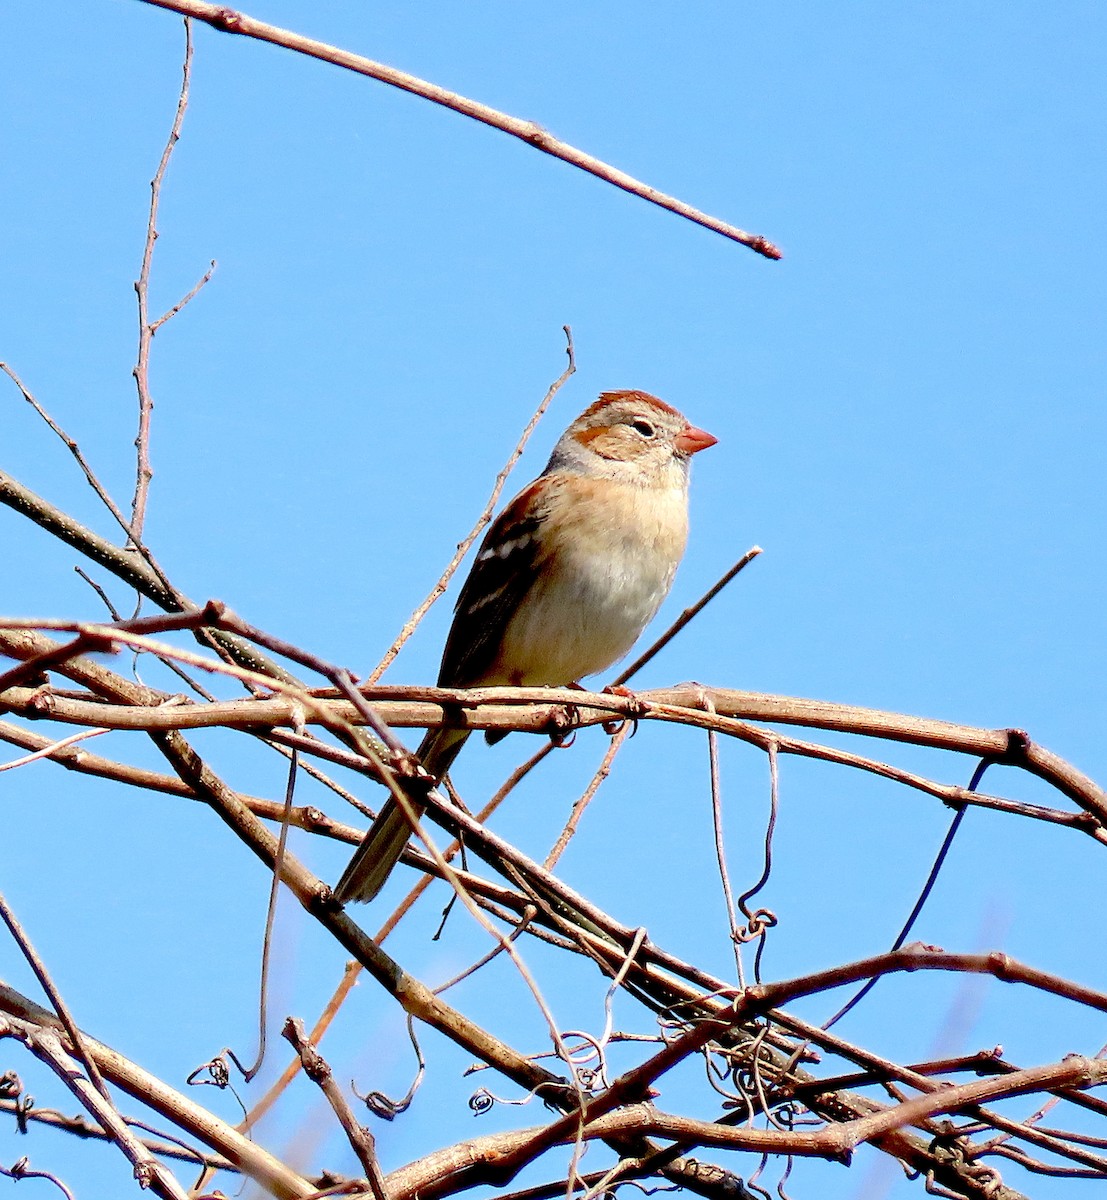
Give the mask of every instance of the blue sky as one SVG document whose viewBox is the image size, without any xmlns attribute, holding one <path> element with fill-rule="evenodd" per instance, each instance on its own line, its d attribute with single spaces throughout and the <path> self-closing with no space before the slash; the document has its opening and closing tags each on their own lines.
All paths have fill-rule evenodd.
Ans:
<svg viewBox="0 0 1107 1200">
<path fill-rule="evenodd" d="M 1106 14 L 1101 5 L 719 5 L 267 4 L 252 14 L 374 57 L 515 114 L 695 205 L 778 242 L 786 258 L 773 264 L 448 111 L 284 51 L 197 28 L 192 101 L 164 191 L 151 305 L 167 309 L 217 259 L 213 282 L 155 341 L 151 546 L 182 590 L 223 599 L 254 623 L 364 673 L 375 663 L 479 512 L 498 469 L 564 359 L 562 324 L 573 326 L 579 371 L 557 399 L 508 489 L 536 475 L 560 429 L 602 389 L 638 386 L 663 396 L 720 439 L 694 466 L 691 546 L 662 620 L 673 616 L 755 541 L 766 553 L 639 678 L 642 687 L 685 680 L 828 699 L 989 726 L 1018 726 L 1101 781 L 1107 780 L 1104 625 L 1105 85 Z M 183 38 L 178 18 L 130 0 L 13 2 L 0 19 L 0 90 L 6 183 L 0 194 L 0 354 L 80 443 L 121 502 L 133 486 L 135 299 L 149 185 L 176 102 Z M 248 1045 L 265 879 L 197 807 L 121 794 L 43 764 L 5 776 L 0 886 L 30 928 L 87 1029 L 176 1080 L 225 1044 Z M 908 911 L 949 818 L 937 803 L 829 769 L 784 760 L 776 868 L 764 899 L 783 919 L 767 951 L 767 973 L 785 976 L 881 949 Z M 703 739 L 672 730 L 642 730 L 564 863 L 565 876 L 667 947 L 727 972 L 725 922 L 711 871 Z M 971 812 L 918 935 L 955 950 L 998 946 L 1041 967 L 1104 988 L 1099 847 L 1075 834 Z M 1102 1021 L 1020 999 L 1010 988 L 911 979 L 885 984 L 843 1032 L 908 1059 L 1002 1042 L 1022 1066 L 1107 1042 Z M 0 510 L 3 612 L 99 617 L 66 552 Z M 113 529 L 64 451 L 2 379 L 0 465 L 109 536 Z M 520 796 L 497 827 L 541 857 L 604 749 L 595 732 Z M 402 1092 L 408 1066 L 394 1012 L 365 983 L 331 1051 L 346 1072 Z M 727 746 L 722 763 L 733 877 L 755 879 L 767 796 L 764 759 Z M 283 911 L 278 1011 L 314 1017 L 342 965 L 292 908 Z M 387 1168 L 421 1152 L 417 1121 L 433 1111 L 446 1137 L 474 1135 L 447 1054 L 412 1118 L 377 1130 Z M 0 1133 L 0 1162 L 26 1153 L 96 1196 L 116 1195 L 126 1173 L 111 1156 Z M 395 947 L 404 963 L 442 979 L 484 945 L 456 916 L 446 941 L 432 945 L 433 903 Z M 835 1197 L 919 1194 L 861 1157 L 857 1172 L 801 1163 L 788 1187 Z M 478 803 L 530 746 L 516 737 L 492 750 L 474 745 L 456 770 L 465 795 Z M 450 601 L 438 605 L 388 676 L 393 683 L 433 679 Z M 279 795 L 278 760 L 212 741 L 211 754 L 240 788 Z M 596 1025 L 595 980 L 550 988 L 564 1025 Z M 895 761 L 966 783 L 973 763 L 889 749 Z M 345 852 L 302 840 L 295 847 L 324 878 L 337 878 Z M 1048 803 L 1044 789 L 1003 769 L 985 786 Z M 454 1001 L 480 1019 L 493 999 L 467 984 Z M 153 752 L 121 737 L 96 748 L 148 763 Z M 12 946 L 2 947 L 3 976 L 30 989 Z M 1039 1198 L 1078 1193 L 1049 1180 L 1032 1184 Z M 541 1033 L 519 1015 L 519 1044 Z"/>
</svg>

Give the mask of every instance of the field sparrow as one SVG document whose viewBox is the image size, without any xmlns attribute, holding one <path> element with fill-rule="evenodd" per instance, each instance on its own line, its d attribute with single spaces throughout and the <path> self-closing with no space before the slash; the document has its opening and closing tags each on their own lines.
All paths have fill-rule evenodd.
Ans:
<svg viewBox="0 0 1107 1200">
<path fill-rule="evenodd" d="M 668 592 L 686 544 L 688 475 L 691 456 L 717 441 L 664 402 L 642 391 L 605 392 L 562 434 L 542 475 L 515 497 L 488 530 L 460 594 L 438 674 L 438 686 L 531 685 L 564 686 L 604 670 L 627 653 Z M 395 801 L 389 798 L 334 890 L 339 901 L 369 901 L 378 893 L 404 849 L 411 826 Z M 445 774 L 469 734 L 465 729 L 429 729 L 417 752 L 425 769 L 437 780 Z"/>
</svg>

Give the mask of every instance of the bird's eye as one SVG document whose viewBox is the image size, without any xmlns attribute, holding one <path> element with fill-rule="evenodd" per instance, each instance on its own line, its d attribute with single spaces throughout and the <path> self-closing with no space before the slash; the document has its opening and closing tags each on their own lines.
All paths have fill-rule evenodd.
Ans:
<svg viewBox="0 0 1107 1200">
<path fill-rule="evenodd" d="M 644 437 L 648 439 L 654 437 L 656 432 L 654 427 L 650 422 L 640 419 L 631 422 L 631 427 Z"/>
</svg>

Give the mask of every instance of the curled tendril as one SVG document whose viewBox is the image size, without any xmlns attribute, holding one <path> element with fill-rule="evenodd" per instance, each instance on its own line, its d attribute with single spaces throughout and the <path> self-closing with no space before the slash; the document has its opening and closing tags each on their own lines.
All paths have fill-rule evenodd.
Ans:
<svg viewBox="0 0 1107 1200">
<path fill-rule="evenodd" d="M 763 908 L 755 911 L 749 915 L 748 923 L 737 930 L 734 936 L 736 941 L 740 943 L 746 943 L 763 936 L 770 929 L 778 925 L 778 918 L 772 910 Z"/>
<path fill-rule="evenodd" d="M 580 1089 L 591 1092 L 607 1086 L 607 1068 L 605 1048 L 602 1041 L 585 1032 L 572 1030 L 562 1033 L 563 1051 L 557 1055 L 570 1067 L 577 1085 Z"/>
<path fill-rule="evenodd" d="M 362 1095 L 352 1086 L 354 1093 L 366 1106 L 373 1115 L 388 1121 L 394 1120 L 396 1116 L 405 1112 L 410 1105 L 412 1097 L 410 1093 L 399 1101 L 394 1101 L 383 1092 L 375 1091 Z"/>
<path fill-rule="evenodd" d="M 673 1192 L 682 1190 L 679 1184 L 664 1184 L 648 1186 L 637 1180 L 627 1179 L 616 1181 L 611 1188 L 611 1193 L 615 1194 L 619 1188 L 631 1187 L 645 1195 L 650 1196 L 664 1192 Z"/>
<path fill-rule="evenodd" d="M 5 1176 L 15 1181 L 31 1179 L 44 1179 L 54 1184 L 69 1200 L 73 1200 L 73 1194 L 60 1179 L 48 1172 L 33 1170 L 30 1165 L 30 1161 L 27 1156 L 23 1156 L 13 1164 L 11 1168 L 5 1168 L 0 1164 L 0 1175 Z"/>
<path fill-rule="evenodd" d="M 746 1180 L 745 1186 L 747 1190 L 766 1200 L 772 1200 L 770 1193 L 763 1187 L 755 1181 L 756 1175 L 759 1175 L 764 1168 L 767 1160 L 767 1155 L 763 1160 L 757 1171 L 755 1176 Z"/>
<path fill-rule="evenodd" d="M 523 1106 L 528 1104 L 538 1096 L 539 1092 L 544 1090 L 549 1091 L 551 1084 L 542 1084 L 518 1099 L 510 1099 L 496 1095 L 484 1087 L 479 1089 L 469 1098 L 468 1105 L 475 1115 L 483 1115 L 488 1112 L 496 1105 Z M 559 1092 L 566 1085 L 555 1085 Z"/>
<path fill-rule="evenodd" d="M 186 1079 L 186 1083 L 191 1086 L 214 1086 L 220 1089 L 226 1089 L 230 1082 L 230 1072 L 226 1060 L 221 1054 L 210 1061 L 195 1068 Z M 206 1071 L 208 1078 L 201 1078 Z"/>
<path fill-rule="evenodd" d="M 777 1193 L 781 1200 L 792 1200 L 786 1191 L 784 1186 L 792 1171 L 794 1164 L 794 1159 L 790 1154 L 786 1160 L 786 1165 L 783 1173 L 777 1183 L 776 1188 Z"/>
<path fill-rule="evenodd" d="M 421 1085 L 425 1075 L 425 1061 L 415 1032 L 414 1021 L 409 1014 L 407 1021 L 407 1032 L 415 1054 L 417 1069 L 412 1082 L 405 1096 L 397 1102 L 381 1091 L 371 1091 L 364 1095 L 359 1092 L 355 1083 L 351 1080 L 351 1089 L 354 1095 L 366 1105 L 373 1114 L 389 1122 L 408 1109 Z"/>
<path fill-rule="evenodd" d="M 232 1051 L 226 1049 L 210 1061 L 194 1069 L 185 1080 L 189 1086 L 214 1086 L 221 1090 L 228 1090 L 241 1108 L 244 1120 L 247 1116 L 246 1107 L 240 1095 L 231 1082 L 230 1068 L 225 1056 L 229 1056 L 235 1067 L 246 1077 L 247 1072 Z M 206 1072 L 207 1078 L 203 1077 Z"/>
<path fill-rule="evenodd" d="M 405 1096 L 398 1101 L 379 1091 L 371 1091 L 362 1096 L 355 1085 L 351 1080 L 351 1089 L 356 1097 L 363 1102 L 372 1113 L 382 1119 L 390 1121 L 407 1111 L 411 1104 L 425 1074 L 425 1067 L 420 1057 L 420 1064 L 411 1086 Z"/>
</svg>

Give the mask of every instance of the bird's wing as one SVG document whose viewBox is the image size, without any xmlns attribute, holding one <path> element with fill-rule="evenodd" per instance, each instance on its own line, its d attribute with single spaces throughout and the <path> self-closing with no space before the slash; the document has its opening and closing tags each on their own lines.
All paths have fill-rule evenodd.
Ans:
<svg viewBox="0 0 1107 1200">
<path fill-rule="evenodd" d="M 538 532 L 546 508 L 541 502 L 540 480 L 536 480 L 520 493 L 504 510 L 488 530 L 457 601 L 454 620 L 445 646 L 438 680 L 439 686 L 473 687 L 484 681 L 498 654 L 508 625 L 538 576 L 543 555 Z"/>
</svg>

